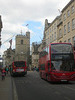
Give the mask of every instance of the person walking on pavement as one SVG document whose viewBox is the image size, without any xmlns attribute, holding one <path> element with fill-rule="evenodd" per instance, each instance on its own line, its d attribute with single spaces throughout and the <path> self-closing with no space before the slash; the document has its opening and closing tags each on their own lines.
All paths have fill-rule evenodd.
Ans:
<svg viewBox="0 0 75 100">
<path fill-rule="evenodd" d="M 6 71 L 8 75 L 8 70 L 9 70 L 7 65 L 6 67 Z"/>
<path fill-rule="evenodd" d="M 5 77 L 6 75 L 6 71 L 4 67 L 5 73 Z"/>
<path fill-rule="evenodd" d="M 5 69 L 2 69 L 2 80 L 5 79 L 5 71 L 6 73 Z"/>
</svg>

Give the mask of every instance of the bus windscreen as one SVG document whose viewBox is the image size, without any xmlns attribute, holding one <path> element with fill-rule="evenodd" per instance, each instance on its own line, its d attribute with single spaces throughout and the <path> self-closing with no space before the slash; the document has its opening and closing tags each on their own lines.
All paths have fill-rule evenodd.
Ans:
<svg viewBox="0 0 75 100">
<path fill-rule="evenodd" d="M 51 44 L 51 53 L 73 53 L 73 49 L 71 44 Z"/>
<path fill-rule="evenodd" d="M 25 67 L 25 62 L 23 61 L 16 61 L 15 63 L 14 61 L 14 66 L 19 67 Z"/>
<path fill-rule="evenodd" d="M 52 70 L 63 71 L 74 71 L 75 70 L 74 61 L 73 49 L 71 45 L 69 44 L 52 44 L 51 47 L 51 68 Z"/>
</svg>

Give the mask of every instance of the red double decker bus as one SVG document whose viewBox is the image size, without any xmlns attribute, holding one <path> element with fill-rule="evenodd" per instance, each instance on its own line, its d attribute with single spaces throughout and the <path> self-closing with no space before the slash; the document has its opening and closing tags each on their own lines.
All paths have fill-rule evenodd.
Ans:
<svg viewBox="0 0 75 100">
<path fill-rule="evenodd" d="M 39 67 L 40 77 L 45 79 L 49 81 L 75 81 L 75 68 L 74 55 L 74 51 L 72 45 L 69 43 L 51 43 L 48 47 L 44 48 L 43 51 L 40 52 L 39 65 Z"/>
<path fill-rule="evenodd" d="M 14 61 L 12 64 L 11 70 L 11 74 L 12 76 L 19 75 L 26 75 L 27 74 L 27 70 L 26 61 Z"/>
<path fill-rule="evenodd" d="M 74 61 L 75 59 L 75 50 L 74 52 Z"/>
</svg>

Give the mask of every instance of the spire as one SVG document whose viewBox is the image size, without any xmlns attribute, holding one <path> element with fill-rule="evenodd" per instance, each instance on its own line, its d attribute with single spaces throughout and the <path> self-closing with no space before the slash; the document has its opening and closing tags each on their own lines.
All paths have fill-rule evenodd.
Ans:
<svg viewBox="0 0 75 100">
<path fill-rule="evenodd" d="M 22 29 L 21 31 L 21 36 L 22 34 Z"/>
</svg>

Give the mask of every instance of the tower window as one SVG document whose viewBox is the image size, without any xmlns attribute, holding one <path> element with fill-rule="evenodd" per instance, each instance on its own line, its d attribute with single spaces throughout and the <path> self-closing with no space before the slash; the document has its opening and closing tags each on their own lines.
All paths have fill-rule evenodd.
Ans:
<svg viewBox="0 0 75 100">
<path fill-rule="evenodd" d="M 23 44 L 23 40 L 21 40 L 21 44 Z"/>
</svg>

